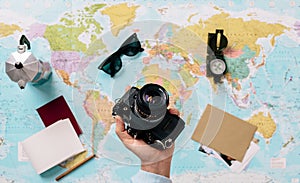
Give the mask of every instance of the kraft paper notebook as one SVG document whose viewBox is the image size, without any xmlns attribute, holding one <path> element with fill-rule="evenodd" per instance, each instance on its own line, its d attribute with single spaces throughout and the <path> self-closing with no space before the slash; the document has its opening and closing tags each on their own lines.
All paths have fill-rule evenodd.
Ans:
<svg viewBox="0 0 300 183">
<path fill-rule="evenodd" d="M 44 129 L 24 140 L 21 144 L 31 163 L 34 168 L 38 174 L 40 174 L 53 167 L 61 163 L 71 157 L 85 150 L 71 123 L 69 119 L 64 119 L 52 124 Z"/>
<path fill-rule="evenodd" d="M 194 132 L 192 136 L 193 140 L 198 142 L 219 152 L 235 159 L 241 162 L 242 161 L 249 146 L 257 129 L 257 127 L 224 111 L 213 106 L 208 104 L 200 119 Z"/>
<path fill-rule="evenodd" d="M 59 96 L 59 97 L 38 108 L 37 111 L 43 122 L 45 126 L 46 127 L 50 125 L 59 120 L 69 118 L 78 136 L 83 133 L 75 118 L 71 110 L 68 105 L 63 96 Z"/>
</svg>

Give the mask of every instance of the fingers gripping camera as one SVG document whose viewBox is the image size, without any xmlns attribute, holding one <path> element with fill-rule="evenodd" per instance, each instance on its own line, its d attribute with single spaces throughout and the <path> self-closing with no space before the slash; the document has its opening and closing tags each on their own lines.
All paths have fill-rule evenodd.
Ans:
<svg viewBox="0 0 300 183">
<path fill-rule="evenodd" d="M 184 128 L 185 123 L 181 118 L 176 115 L 170 113 L 167 109 L 169 102 L 169 95 L 163 87 L 159 85 L 150 83 L 145 85 L 140 89 L 133 87 L 124 94 L 115 105 L 113 108 L 113 115 L 119 115 L 124 121 L 126 125 L 126 129 L 128 134 L 137 139 L 141 139 L 153 147 L 161 150 L 169 148 L 172 146 L 175 140 Z"/>
</svg>

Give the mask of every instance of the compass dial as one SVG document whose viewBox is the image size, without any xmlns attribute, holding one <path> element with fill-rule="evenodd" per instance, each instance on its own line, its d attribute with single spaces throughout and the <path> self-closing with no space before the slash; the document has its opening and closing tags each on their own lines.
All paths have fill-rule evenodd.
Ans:
<svg viewBox="0 0 300 183">
<path fill-rule="evenodd" d="M 210 69 L 213 74 L 217 75 L 221 75 L 225 72 L 226 68 L 226 65 L 224 61 L 220 59 L 215 59 L 211 61 L 209 67 L 210 65 Z"/>
</svg>

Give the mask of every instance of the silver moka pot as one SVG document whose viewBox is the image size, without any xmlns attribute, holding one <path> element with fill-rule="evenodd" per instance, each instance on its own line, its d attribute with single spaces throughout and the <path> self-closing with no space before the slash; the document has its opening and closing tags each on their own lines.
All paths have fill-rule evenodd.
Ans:
<svg viewBox="0 0 300 183">
<path fill-rule="evenodd" d="M 34 56 L 29 50 L 30 50 L 30 43 L 27 38 L 23 35 L 22 35 L 20 39 L 20 42 L 17 48 L 17 51 L 12 53 L 6 62 L 6 72 L 9 77 L 12 81 L 17 82 L 20 88 L 23 89 L 25 88 L 27 82 L 30 82 L 35 85 L 36 84 L 41 84 L 47 81 L 50 77 L 52 73 L 51 70 L 50 64 L 47 62 L 43 62 L 35 57 Z"/>
</svg>

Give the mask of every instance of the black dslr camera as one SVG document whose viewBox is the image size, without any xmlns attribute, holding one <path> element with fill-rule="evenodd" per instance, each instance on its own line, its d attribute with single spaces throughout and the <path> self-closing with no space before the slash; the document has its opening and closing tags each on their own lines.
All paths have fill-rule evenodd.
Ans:
<svg viewBox="0 0 300 183">
<path fill-rule="evenodd" d="M 167 109 L 169 102 L 169 96 L 165 89 L 161 86 L 153 83 L 145 85 L 140 89 L 133 87 L 124 94 L 118 101 L 113 108 L 113 115 L 119 115 L 123 119 L 126 126 L 127 133 L 133 137 L 137 139 L 141 139 L 148 144 L 157 149 L 163 150 L 171 147 L 175 140 L 184 128 L 185 124 L 183 120 L 176 115 L 170 113 Z"/>
</svg>

